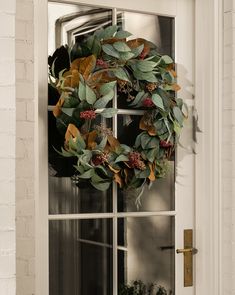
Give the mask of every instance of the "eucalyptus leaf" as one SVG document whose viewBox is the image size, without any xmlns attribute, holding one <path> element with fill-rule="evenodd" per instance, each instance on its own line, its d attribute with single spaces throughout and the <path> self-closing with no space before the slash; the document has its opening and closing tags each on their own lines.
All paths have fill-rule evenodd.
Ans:
<svg viewBox="0 0 235 295">
<path fill-rule="evenodd" d="M 67 108 L 63 107 L 61 108 L 62 112 L 71 117 L 72 117 L 73 113 L 75 109 L 76 108 Z"/>
<path fill-rule="evenodd" d="M 169 56 L 168 55 L 164 55 L 161 57 L 161 61 L 162 61 L 166 64 L 172 64 L 173 63 L 173 59 Z"/>
<path fill-rule="evenodd" d="M 79 99 L 82 101 L 86 99 L 86 89 L 85 85 L 81 82 L 79 84 L 78 93 Z"/>
<path fill-rule="evenodd" d="M 130 47 L 124 42 L 120 41 L 113 43 L 113 47 L 119 52 L 126 52 L 131 51 Z"/>
<path fill-rule="evenodd" d="M 119 52 L 120 58 L 121 60 L 126 61 L 134 57 L 134 54 L 131 52 Z"/>
<path fill-rule="evenodd" d="M 117 157 L 115 161 L 115 163 L 127 161 L 129 161 L 129 158 L 128 157 L 124 155 L 121 155 Z"/>
<path fill-rule="evenodd" d="M 115 35 L 115 38 L 122 39 L 128 38 L 128 37 L 132 35 L 130 32 L 121 30 L 122 31 L 118 31 Z"/>
<path fill-rule="evenodd" d="M 102 151 L 105 147 L 107 143 L 107 136 L 105 136 L 97 146 L 96 149 L 101 150 Z"/>
<path fill-rule="evenodd" d="M 143 72 L 137 69 L 138 70 L 134 70 L 133 75 L 134 73 L 135 78 L 139 80 L 145 80 L 149 82 L 158 82 L 158 80 L 155 75 L 151 72 Z"/>
<path fill-rule="evenodd" d="M 114 70 L 114 75 L 119 79 L 130 82 L 129 78 L 128 78 L 127 74 L 124 69 L 120 68 Z"/>
<path fill-rule="evenodd" d="M 144 44 L 141 45 L 135 48 L 132 48 L 131 52 L 135 55 L 133 56 L 134 58 L 139 56 L 143 50 L 144 48 Z"/>
<path fill-rule="evenodd" d="M 114 95 L 114 91 L 112 90 L 110 91 L 105 95 L 99 99 L 95 102 L 94 106 L 96 109 L 100 109 L 105 108 L 105 107 L 109 101 L 113 99 Z"/>
<path fill-rule="evenodd" d="M 113 108 L 107 108 L 105 109 L 100 113 L 102 117 L 107 118 L 112 118 L 116 113 L 117 115 L 118 110 Z"/>
<path fill-rule="evenodd" d="M 110 44 L 105 44 L 101 46 L 103 47 L 102 48 L 104 52 L 108 55 L 119 59 L 120 57 L 119 52 Z"/>
<path fill-rule="evenodd" d="M 104 39 L 108 39 L 112 37 L 113 37 L 113 35 L 117 32 L 118 28 L 118 26 L 116 25 L 112 25 L 114 26 L 109 26 L 103 30 L 102 34 L 102 38 Z"/>
<path fill-rule="evenodd" d="M 136 60 L 136 65 L 139 70 L 143 72 L 149 72 L 153 71 L 154 67 L 158 64 L 152 61 L 144 60 L 138 60 L 137 62 Z"/>
<path fill-rule="evenodd" d="M 132 103 L 129 104 L 129 106 L 133 106 L 138 105 L 141 100 L 143 97 L 145 93 L 146 92 L 142 91 L 138 93 L 135 98 L 132 102 Z"/>
<path fill-rule="evenodd" d="M 86 86 L 86 101 L 90 104 L 94 104 L 94 103 L 96 100 L 96 95 L 94 91 L 87 85 Z"/>
<path fill-rule="evenodd" d="M 91 178 L 91 180 L 93 183 L 97 183 L 102 182 L 106 179 L 104 179 L 101 177 L 96 173 L 95 172 Z"/>
<path fill-rule="evenodd" d="M 115 84 L 116 86 L 116 81 L 112 81 L 107 83 L 102 84 L 102 86 L 100 88 L 100 93 L 101 95 L 105 95 L 111 91 L 112 89 L 113 91 Z"/>
<path fill-rule="evenodd" d="M 95 173 L 94 169 L 89 169 L 91 170 L 88 170 L 82 174 L 78 176 L 80 177 L 78 178 L 87 179 L 91 178 L 94 174 Z"/>
<path fill-rule="evenodd" d="M 180 125 L 181 126 L 182 126 L 184 119 L 184 117 L 181 110 L 177 107 L 175 107 L 177 106 L 173 107 L 173 113 L 175 118 L 178 122 Z"/>
<path fill-rule="evenodd" d="M 159 95 L 155 93 L 155 94 L 152 95 L 152 100 L 155 105 L 162 110 L 166 110 L 164 108 L 163 101 L 160 95 Z"/>
</svg>

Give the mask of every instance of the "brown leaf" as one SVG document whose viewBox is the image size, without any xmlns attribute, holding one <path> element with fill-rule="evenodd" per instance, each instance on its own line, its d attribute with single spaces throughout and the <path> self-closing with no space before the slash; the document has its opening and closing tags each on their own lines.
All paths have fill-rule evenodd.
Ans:
<svg viewBox="0 0 235 295">
<path fill-rule="evenodd" d="M 154 171 L 154 164 L 153 163 L 149 163 L 150 173 L 150 175 L 148 177 L 150 181 L 154 181 L 156 179 Z"/>
<path fill-rule="evenodd" d="M 95 141 L 95 140 L 97 136 L 97 132 L 98 131 L 94 130 L 88 134 L 87 146 L 89 150 L 90 149 L 91 150 L 95 148 L 97 145 Z"/>
<path fill-rule="evenodd" d="M 61 114 L 61 108 L 63 105 L 65 100 L 64 97 L 64 92 L 60 97 L 60 98 L 55 106 L 53 110 L 53 114 L 56 118 L 57 117 Z"/>
<path fill-rule="evenodd" d="M 96 59 L 95 55 L 90 55 L 90 56 L 83 58 L 83 59 L 80 64 L 78 69 L 80 73 L 81 73 L 85 80 L 87 80 L 89 76 L 94 69 L 96 65 Z"/>
<path fill-rule="evenodd" d="M 102 44 L 113 44 L 113 43 L 121 41 L 121 42 L 125 42 L 127 40 L 125 39 L 121 39 L 113 37 L 114 38 L 110 38 L 102 41 Z"/>
<path fill-rule="evenodd" d="M 177 84 L 173 84 L 172 87 L 173 91 L 178 91 L 182 88 Z"/>
<path fill-rule="evenodd" d="M 114 180 L 118 185 L 119 183 L 119 187 L 122 188 L 123 186 L 123 179 L 121 177 L 120 173 L 116 173 L 115 175 L 114 173 Z"/>
<path fill-rule="evenodd" d="M 110 135 L 107 137 L 107 140 L 110 146 L 110 150 L 115 150 L 119 145 L 120 147 L 120 144 L 118 140 L 114 137 Z"/>
<path fill-rule="evenodd" d="M 67 143 L 70 139 L 71 137 L 72 139 L 77 138 L 77 137 L 80 133 L 76 126 L 73 124 L 69 124 L 67 128 L 67 130 L 65 136 L 65 142 Z"/>
<path fill-rule="evenodd" d="M 78 86 L 79 84 L 80 79 L 78 70 L 72 70 L 71 85 L 72 88 L 74 88 Z"/>
<path fill-rule="evenodd" d="M 145 121 L 144 117 L 142 117 L 140 121 L 139 126 L 140 129 L 148 132 L 150 134 L 148 135 L 155 136 L 157 134 L 156 131 L 155 127 L 152 125 L 148 125 Z"/>
<path fill-rule="evenodd" d="M 125 183 L 128 184 L 129 175 L 129 171 L 126 167 L 124 170 L 125 179 Z"/>
<path fill-rule="evenodd" d="M 114 168 L 110 165 L 108 165 L 109 169 L 116 174 L 120 172 L 120 169 L 116 169 Z"/>
<path fill-rule="evenodd" d="M 145 52 L 145 56 L 149 53 L 150 49 L 150 46 L 148 41 L 144 39 L 140 38 L 136 38 L 138 39 L 129 40 L 127 43 L 127 45 L 131 48 L 136 48 L 143 44 L 144 44 L 144 46 L 143 51 Z"/>
</svg>

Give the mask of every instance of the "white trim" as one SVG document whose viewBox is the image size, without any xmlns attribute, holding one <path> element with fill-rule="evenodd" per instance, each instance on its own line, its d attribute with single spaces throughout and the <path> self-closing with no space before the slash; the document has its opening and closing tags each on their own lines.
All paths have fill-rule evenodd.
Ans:
<svg viewBox="0 0 235 295">
<path fill-rule="evenodd" d="M 203 132 L 197 134 L 198 142 L 196 149 L 197 154 L 196 159 L 196 198 L 195 202 L 196 218 L 195 222 L 196 226 L 196 246 L 199 250 L 196 260 L 196 294 L 209 294 L 222 295 L 221 286 L 222 279 L 220 270 L 221 268 L 221 167 L 221 143 L 222 141 L 221 122 L 222 78 L 222 23 L 223 13 L 222 0 L 195 0 L 196 21 L 195 25 L 196 33 L 196 42 L 195 51 L 196 59 L 195 84 L 196 104 L 199 120 L 199 126 Z"/>
<path fill-rule="evenodd" d="M 35 282 L 35 295 L 49 294 L 49 276 L 45 275 L 45 272 L 49 273 L 48 236 L 48 201 L 47 197 L 48 191 L 48 170 L 47 163 L 41 160 L 46 157 L 48 153 L 47 146 L 48 146 L 47 139 L 47 122 L 45 114 L 45 110 L 47 110 L 47 58 L 42 58 L 42 56 L 47 57 L 47 38 L 45 32 L 47 32 L 47 0 L 34 0 L 34 70 L 35 104 L 35 156 L 35 213 L 36 217 L 35 228 L 36 233 L 35 238 L 35 271 L 36 275 Z"/>
<path fill-rule="evenodd" d="M 115 207 L 116 210 L 113 210 L 113 213 L 92 213 L 72 214 L 59 214 L 49 215 L 48 218 L 50 220 L 67 220 L 92 219 L 114 218 L 138 217 L 162 216 L 176 216 L 176 211 L 168 211 L 148 212 L 117 212 L 116 208 Z M 117 207 L 114 203 L 113 205 Z"/>
</svg>

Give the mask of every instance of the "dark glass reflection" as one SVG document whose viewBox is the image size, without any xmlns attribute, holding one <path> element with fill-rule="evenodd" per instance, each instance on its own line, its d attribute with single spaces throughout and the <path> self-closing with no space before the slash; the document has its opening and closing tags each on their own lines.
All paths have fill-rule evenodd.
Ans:
<svg viewBox="0 0 235 295">
<path fill-rule="evenodd" d="M 49 258 L 50 262 L 49 267 L 49 279 L 50 295 L 88 295 L 92 294 L 101 295 L 105 295 L 112 294 L 112 220 L 94 219 L 93 220 L 59 221 L 50 221 L 49 228 Z"/>
<path fill-rule="evenodd" d="M 119 294 L 126 285 L 133 285 L 133 282 L 140 281 L 146 285 L 153 284 L 156 291 L 157 286 L 162 286 L 167 290 L 168 294 L 174 294 L 174 247 L 174 218 L 170 217 L 154 216 L 155 217 L 121 218 L 118 222 L 118 240 L 119 244 L 118 259 L 118 276 Z"/>
</svg>

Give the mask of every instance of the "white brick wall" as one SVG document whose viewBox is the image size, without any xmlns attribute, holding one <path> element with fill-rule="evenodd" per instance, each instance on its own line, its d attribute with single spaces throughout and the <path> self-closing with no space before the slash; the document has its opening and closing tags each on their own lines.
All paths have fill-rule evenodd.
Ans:
<svg viewBox="0 0 235 295">
<path fill-rule="evenodd" d="M 33 1 L 29 0 L 17 0 L 16 3 L 16 124 L 16 214 L 16 295 L 31 295 L 35 293 L 35 272 L 34 268 L 35 246 L 34 236 L 35 232 L 34 226 L 35 222 L 34 217 L 35 213 L 34 190 L 34 89 L 33 82 L 34 78 L 33 73 Z"/>
<path fill-rule="evenodd" d="M 0 1 L 0 46 L 1 50 L 0 59 L 0 141 L 0 198 L 0 293 L 4 295 L 15 295 L 15 208 L 15 128 L 15 44 L 15 0 Z"/>
<path fill-rule="evenodd" d="M 223 211 L 222 226 L 222 295 L 235 295 L 235 229 L 234 225 L 235 205 L 234 196 L 235 188 L 234 184 L 235 170 L 234 162 L 235 156 L 235 131 L 234 127 L 235 119 L 235 0 L 224 0 L 224 69 L 223 106 L 223 129 L 224 137 L 223 135 L 222 164 L 222 173 L 223 177 L 222 181 L 223 185 L 222 198 L 222 209 Z"/>
</svg>

